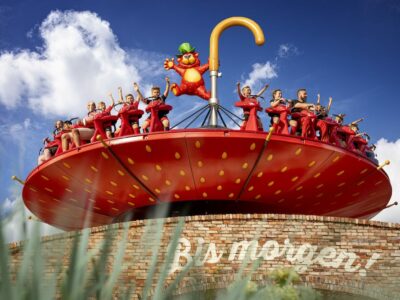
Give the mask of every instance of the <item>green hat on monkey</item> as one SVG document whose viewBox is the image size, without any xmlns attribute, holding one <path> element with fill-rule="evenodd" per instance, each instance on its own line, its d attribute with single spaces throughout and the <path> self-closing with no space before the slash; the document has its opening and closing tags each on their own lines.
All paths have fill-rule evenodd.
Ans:
<svg viewBox="0 0 400 300">
<path fill-rule="evenodd" d="M 195 49 L 190 43 L 186 42 L 183 43 L 179 46 L 178 51 L 181 53 L 176 55 L 177 57 L 181 57 L 183 55 L 187 53 L 190 53 L 195 51 Z"/>
</svg>

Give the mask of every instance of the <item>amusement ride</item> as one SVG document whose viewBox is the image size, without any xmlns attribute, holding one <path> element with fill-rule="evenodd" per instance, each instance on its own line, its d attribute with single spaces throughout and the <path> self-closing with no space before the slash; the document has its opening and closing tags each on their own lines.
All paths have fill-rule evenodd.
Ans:
<svg viewBox="0 0 400 300">
<path fill-rule="evenodd" d="M 311 109 L 303 108 L 295 110 L 292 103 L 283 99 L 277 105 L 266 108 L 265 112 L 275 119 L 268 131 L 264 131 L 258 117 L 264 111 L 256 97 L 242 95 L 235 105 L 243 110 L 246 120 L 242 120 L 219 103 L 217 88 L 219 73 L 218 44 L 221 33 L 231 26 L 244 26 L 253 33 L 257 46 L 264 43 L 263 30 L 252 20 L 241 17 L 232 17 L 222 21 L 213 29 L 210 39 L 209 63 L 201 65 L 196 50 L 188 43 L 182 43 L 177 63 L 172 59 L 165 59 L 164 69 L 176 71 L 183 79 L 180 85 L 173 83 L 169 89 L 176 95 L 195 95 L 206 100 L 207 104 L 170 128 L 164 125 L 168 112 L 174 108 L 158 97 L 146 98 L 146 112 L 150 113 L 148 131 L 141 132 L 137 125 L 145 112 L 139 109 L 138 101 L 123 104 L 115 115 L 108 109 L 95 114 L 90 122 L 77 122 L 68 129 L 55 132 L 54 137 L 46 146 L 55 149 L 52 157 L 33 169 L 24 181 L 14 176 L 13 178 L 23 184 L 22 196 L 26 207 L 42 221 L 66 231 L 148 217 L 159 207 L 166 207 L 169 215 L 182 215 L 226 213 L 267 213 L 300 214 L 370 219 L 388 206 L 392 191 L 389 179 L 383 168 L 389 161 L 379 165 L 364 133 L 357 133 L 358 120 L 347 125 L 342 124 L 343 116 L 329 117 L 330 102 L 325 108 L 319 102 Z M 92 128 L 94 133 L 90 140 L 81 140 L 78 144 L 71 139 L 65 150 L 62 146 L 62 136 L 72 128 Z M 207 92 L 202 76 L 208 70 L 210 75 L 211 91 Z M 106 132 L 118 122 L 121 127 L 111 136 Z M 239 129 L 228 129 L 226 118 L 239 125 Z M 194 129 L 189 126 L 200 119 L 202 123 Z M 184 128 L 176 128 L 185 122 L 189 124 Z"/>
</svg>

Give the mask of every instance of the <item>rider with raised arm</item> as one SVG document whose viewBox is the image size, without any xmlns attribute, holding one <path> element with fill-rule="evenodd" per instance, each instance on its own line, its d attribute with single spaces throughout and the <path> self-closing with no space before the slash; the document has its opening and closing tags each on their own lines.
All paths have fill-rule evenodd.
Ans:
<svg viewBox="0 0 400 300">
<path fill-rule="evenodd" d="M 241 101 L 246 101 L 259 105 L 259 102 L 257 98 L 262 96 L 262 95 L 266 90 L 269 86 L 267 83 L 256 95 L 252 95 L 252 92 L 250 86 L 244 86 L 242 89 L 240 86 L 240 82 L 237 82 L 237 91 Z M 249 117 L 250 113 L 250 109 L 248 108 L 243 108 L 244 121 L 243 122 L 240 129 L 244 129 L 246 127 Z M 261 130 L 263 128 L 262 123 L 259 117 L 257 115 L 257 120 L 258 126 Z"/>
<path fill-rule="evenodd" d="M 163 105 L 168 97 L 170 85 L 170 81 L 168 77 L 165 78 L 166 84 L 165 91 L 161 96 L 160 92 L 160 88 L 155 86 L 154 85 L 151 89 L 151 96 L 147 98 L 143 98 L 143 96 L 139 90 L 139 88 L 137 85 L 137 91 L 139 100 L 148 105 L 149 104 L 154 101 L 160 101 Z M 158 113 L 158 117 L 160 121 L 161 121 L 164 128 L 164 130 L 169 130 L 169 120 L 167 116 L 168 112 L 169 111 L 163 110 L 159 110 Z M 145 121 L 143 125 L 143 131 L 147 131 L 149 126 L 150 126 L 151 120 L 151 114 Z"/>
</svg>

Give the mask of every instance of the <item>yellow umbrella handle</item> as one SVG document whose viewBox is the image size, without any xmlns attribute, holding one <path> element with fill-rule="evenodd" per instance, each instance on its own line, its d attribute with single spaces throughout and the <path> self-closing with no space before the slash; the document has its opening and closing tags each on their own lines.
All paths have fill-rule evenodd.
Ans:
<svg viewBox="0 0 400 300">
<path fill-rule="evenodd" d="M 248 18 L 242 17 L 232 17 L 225 19 L 216 25 L 211 34 L 210 39 L 210 64 L 209 71 L 218 71 L 219 63 L 219 38 L 222 32 L 227 29 L 234 26 L 242 26 L 248 28 L 253 34 L 255 38 L 255 43 L 258 45 L 263 45 L 265 41 L 264 35 L 262 30 L 260 26 L 254 21 Z"/>
</svg>

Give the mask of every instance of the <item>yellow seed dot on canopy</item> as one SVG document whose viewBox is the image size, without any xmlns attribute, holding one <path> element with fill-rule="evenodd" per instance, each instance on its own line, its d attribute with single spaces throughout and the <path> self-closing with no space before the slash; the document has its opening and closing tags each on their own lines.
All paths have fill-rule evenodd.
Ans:
<svg viewBox="0 0 400 300">
<path fill-rule="evenodd" d="M 298 148 L 295 153 L 296 155 L 300 155 L 302 151 L 302 148 Z"/>
<path fill-rule="evenodd" d="M 155 192 L 158 194 L 162 193 L 161 192 L 158 188 L 155 188 Z"/>
<path fill-rule="evenodd" d="M 259 172 L 257 175 L 258 179 L 259 178 L 263 176 L 263 172 Z"/>
<path fill-rule="evenodd" d="M 257 194 L 259 195 L 256 195 L 255 199 L 257 200 L 261 198 L 261 194 Z"/>
<path fill-rule="evenodd" d="M 149 179 L 148 176 L 147 176 L 143 174 L 142 177 L 143 180 L 147 181 Z"/>
<path fill-rule="evenodd" d="M 312 161 L 307 165 L 310 167 L 314 166 L 316 163 L 316 161 Z"/>
<path fill-rule="evenodd" d="M 162 169 L 160 165 L 156 164 L 155 167 L 155 168 L 157 171 L 161 171 Z"/>
<path fill-rule="evenodd" d="M 294 176 L 291 180 L 293 182 L 297 181 L 299 177 L 298 176 Z"/>
<path fill-rule="evenodd" d="M 174 198 L 179 199 L 181 197 L 179 195 L 175 193 L 174 196 Z"/>
<path fill-rule="evenodd" d="M 181 176 L 185 176 L 186 174 L 184 170 L 180 170 L 180 172 L 179 172 Z"/>
<path fill-rule="evenodd" d="M 68 163 L 64 162 L 63 163 L 64 167 L 68 168 L 69 170 L 71 167 Z"/>
<path fill-rule="evenodd" d="M 131 206 L 132 206 L 136 205 L 132 202 L 129 202 L 127 203 Z"/>
<path fill-rule="evenodd" d="M 68 181 L 71 179 L 67 176 L 63 175 L 62 178 Z"/>
<path fill-rule="evenodd" d="M 267 161 L 271 161 L 273 158 L 273 154 L 269 154 L 267 157 Z"/>
<path fill-rule="evenodd" d="M 124 176 L 125 174 L 123 171 L 119 170 L 117 171 L 120 176 Z"/>
<path fill-rule="evenodd" d="M 229 198 L 233 198 L 234 197 L 234 193 L 230 193 L 228 196 Z"/>
<path fill-rule="evenodd" d="M 175 152 L 175 157 L 178 161 L 181 157 L 181 156 L 179 152 Z"/>
<path fill-rule="evenodd" d="M 150 202 L 154 202 L 155 200 L 151 197 L 148 198 L 148 199 Z"/>
<path fill-rule="evenodd" d="M 199 168 L 203 167 L 203 162 L 202 161 L 198 161 L 197 163 L 198 167 L 201 167 Z"/>
<path fill-rule="evenodd" d="M 224 170 L 220 170 L 219 172 L 219 176 L 224 176 L 225 173 Z"/>
<path fill-rule="evenodd" d="M 282 173 L 286 172 L 288 168 L 287 166 L 284 166 L 281 170 Z"/>
<path fill-rule="evenodd" d="M 218 185 L 217 187 L 217 191 L 218 189 L 219 191 L 222 190 L 222 186 L 220 185 Z"/>
<path fill-rule="evenodd" d="M 97 172 L 98 172 L 98 170 L 95 166 L 91 165 L 90 167 L 92 171 Z"/>
<path fill-rule="evenodd" d="M 134 165 L 134 160 L 128 157 L 128 162 L 129 164 Z"/>
<path fill-rule="evenodd" d="M 134 199 L 135 197 L 136 199 L 136 196 L 130 193 L 129 193 L 128 197 L 129 195 L 129 197 Z"/>
<path fill-rule="evenodd" d="M 116 203 L 115 202 L 111 200 L 107 200 L 108 203 L 112 204 Z"/>
<path fill-rule="evenodd" d="M 132 187 L 136 189 L 137 190 L 139 190 L 140 189 L 138 185 L 133 184 Z"/>
<path fill-rule="evenodd" d="M 317 173 L 312 177 L 317 178 L 321 175 L 321 173 Z"/>
<path fill-rule="evenodd" d="M 282 191 L 281 190 L 277 190 L 276 192 L 275 190 L 275 195 L 277 195 L 281 193 Z"/>
<path fill-rule="evenodd" d="M 315 188 L 319 189 L 323 187 L 324 185 L 325 184 L 320 184 Z"/>
<path fill-rule="evenodd" d="M 109 195 L 113 195 L 113 192 L 107 190 L 106 193 Z"/>
<path fill-rule="evenodd" d="M 108 159 L 109 158 L 108 154 L 102 151 L 101 154 L 103 157 L 103 158 Z"/>
<path fill-rule="evenodd" d="M 300 186 L 296 188 L 296 191 L 299 191 L 303 189 L 303 186 Z"/>
<path fill-rule="evenodd" d="M 203 192 L 202 195 L 205 199 L 207 196 L 208 196 L 206 192 Z"/>
<path fill-rule="evenodd" d="M 346 171 L 342 170 L 335 175 L 340 176 Z"/>
<path fill-rule="evenodd" d="M 270 181 L 267 185 L 270 187 L 273 185 L 274 185 L 274 181 Z"/>
<path fill-rule="evenodd" d="M 255 142 L 254 144 L 253 142 L 250 146 L 250 150 L 252 151 L 255 150 L 256 146 Z"/>
<path fill-rule="evenodd" d="M 331 161 L 336 162 L 338 159 L 339 161 L 340 156 L 338 155 Z"/>
<path fill-rule="evenodd" d="M 254 186 L 250 186 L 248 189 L 248 191 L 252 191 L 254 188 Z"/>
<path fill-rule="evenodd" d="M 200 141 L 197 141 L 195 142 L 195 146 L 198 150 L 201 146 L 201 145 Z"/>
<path fill-rule="evenodd" d="M 227 152 L 223 152 L 221 156 L 222 159 L 226 159 L 228 156 Z"/>
<path fill-rule="evenodd" d="M 110 181 L 110 184 L 114 186 L 117 186 L 117 183 L 113 181 Z"/>
<path fill-rule="evenodd" d="M 190 191 L 192 189 L 190 187 L 186 185 L 185 188 L 186 191 Z"/>
<path fill-rule="evenodd" d="M 239 179 L 238 177 L 235 181 L 236 184 L 239 184 L 241 181 L 240 177 Z"/>
<path fill-rule="evenodd" d="M 367 168 L 363 169 L 360 173 L 361 174 L 363 174 L 367 172 L 369 170 Z"/>
<path fill-rule="evenodd" d="M 152 152 L 152 148 L 148 145 L 146 145 L 145 148 L 148 153 L 151 153 Z"/>
<path fill-rule="evenodd" d="M 44 180 L 49 181 L 49 178 L 43 175 L 40 176 L 44 179 Z"/>
<path fill-rule="evenodd" d="M 167 180 L 165 180 L 165 184 L 169 186 L 171 185 L 171 181 Z"/>
<path fill-rule="evenodd" d="M 248 167 L 248 163 L 247 162 L 243 164 L 242 167 L 243 169 L 247 169 Z"/>
<path fill-rule="evenodd" d="M 200 180 L 201 183 L 205 183 L 205 181 L 206 181 L 204 177 L 201 177 Z"/>
</svg>

